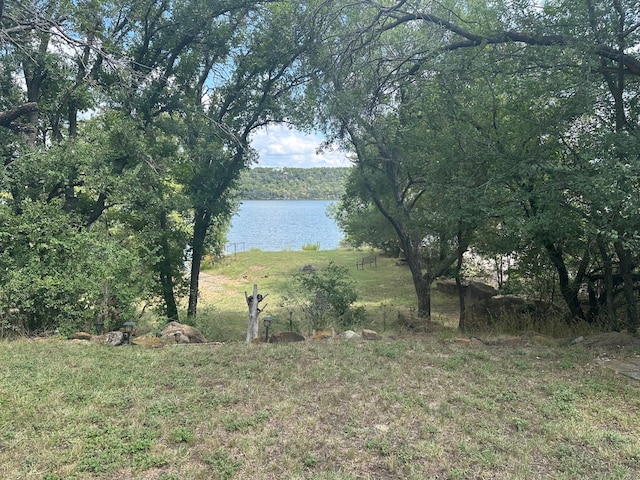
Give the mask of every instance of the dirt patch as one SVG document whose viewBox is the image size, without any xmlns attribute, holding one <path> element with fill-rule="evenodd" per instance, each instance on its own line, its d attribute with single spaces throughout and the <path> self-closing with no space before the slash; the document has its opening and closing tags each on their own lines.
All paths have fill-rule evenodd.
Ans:
<svg viewBox="0 0 640 480">
<path fill-rule="evenodd" d="M 229 283 L 227 279 L 224 275 L 212 275 L 205 273 L 201 272 L 199 278 L 199 286 L 204 289 L 215 291 L 223 290 L 223 284 Z"/>
</svg>

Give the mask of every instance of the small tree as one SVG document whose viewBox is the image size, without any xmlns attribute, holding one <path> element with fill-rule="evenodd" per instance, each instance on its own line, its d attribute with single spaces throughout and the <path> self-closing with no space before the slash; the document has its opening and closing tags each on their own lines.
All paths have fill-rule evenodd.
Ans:
<svg viewBox="0 0 640 480">
<path fill-rule="evenodd" d="M 309 320 L 313 329 L 320 329 L 333 322 L 337 322 L 340 326 L 347 327 L 357 323 L 361 318 L 363 313 L 361 309 L 354 309 L 353 305 L 357 299 L 354 282 L 349 276 L 347 268 L 331 262 L 319 270 L 302 271 L 295 275 L 294 279 L 299 286 L 302 294 L 303 311 Z"/>
</svg>

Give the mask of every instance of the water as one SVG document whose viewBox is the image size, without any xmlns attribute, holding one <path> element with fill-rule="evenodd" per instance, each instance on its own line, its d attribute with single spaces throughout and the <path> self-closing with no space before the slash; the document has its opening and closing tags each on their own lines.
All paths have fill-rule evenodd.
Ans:
<svg viewBox="0 0 640 480">
<path fill-rule="evenodd" d="M 301 250 L 303 245 L 319 243 L 320 250 L 329 250 L 338 248 L 343 235 L 334 220 L 326 215 L 327 207 L 335 201 L 326 200 L 251 200 L 242 202 L 238 213 L 233 217 L 226 247 L 228 252 L 241 251 L 257 248 L 264 251 Z"/>
</svg>

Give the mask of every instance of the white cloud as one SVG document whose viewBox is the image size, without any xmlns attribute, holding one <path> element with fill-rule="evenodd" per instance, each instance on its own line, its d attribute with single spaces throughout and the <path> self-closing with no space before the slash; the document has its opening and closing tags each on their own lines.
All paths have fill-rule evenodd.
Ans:
<svg viewBox="0 0 640 480">
<path fill-rule="evenodd" d="M 251 145 L 259 152 L 258 166 L 264 167 L 345 167 L 352 165 L 341 151 L 332 151 L 320 154 L 316 152 L 322 141 L 320 136 L 307 134 L 296 130 L 292 130 L 284 126 L 276 125 L 261 130 L 252 137 Z"/>
</svg>

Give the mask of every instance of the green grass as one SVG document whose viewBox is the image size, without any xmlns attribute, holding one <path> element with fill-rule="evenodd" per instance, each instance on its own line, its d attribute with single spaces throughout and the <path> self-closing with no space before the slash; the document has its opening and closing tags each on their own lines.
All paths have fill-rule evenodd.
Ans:
<svg viewBox="0 0 640 480">
<path fill-rule="evenodd" d="M 250 252 L 231 258 L 206 271 L 210 277 L 199 306 L 207 313 L 197 319 L 211 340 L 238 339 L 222 345 L 168 346 L 157 350 L 136 346 L 112 347 L 59 339 L 0 341 L 0 479 L 103 479 L 178 480 L 187 479 L 474 479 L 640 479 L 640 400 L 638 385 L 593 362 L 596 353 L 577 346 L 567 347 L 532 342 L 512 346 L 455 343 L 455 300 L 436 295 L 434 314 L 441 324 L 427 333 L 403 333 L 397 314 L 410 316 L 413 299 L 407 270 L 382 257 L 377 268 L 355 271 L 355 261 L 369 252 L 341 250 L 268 253 Z M 287 281 L 305 263 L 320 267 L 331 260 L 350 267 L 368 316 L 368 326 L 388 330 L 383 341 L 357 342 L 334 339 L 284 345 L 243 343 L 247 312 L 243 294 L 256 282 L 263 294 L 268 292 L 266 312 L 277 317 L 276 330 L 288 327 Z M 610 351 L 608 355 L 637 356 L 640 352 L 630 349 Z"/>
<path fill-rule="evenodd" d="M 398 329 L 398 316 L 409 318 L 414 316 L 416 303 L 408 267 L 397 267 L 393 258 L 379 257 L 377 267 L 356 270 L 356 262 L 371 252 L 352 249 L 312 250 L 269 252 L 255 250 L 239 253 L 205 266 L 204 272 L 206 276 L 201 281 L 201 303 L 199 307 L 199 317 L 196 324 L 211 341 L 242 340 L 246 334 L 248 311 L 244 294 L 252 295 L 253 285 L 257 283 L 260 294 L 269 295 L 262 304 L 267 306 L 263 314 L 274 317 L 273 331 L 289 330 L 290 318 L 297 331 L 307 332 L 310 328 L 303 319 L 300 308 L 300 301 L 294 290 L 293 275 L 307 264 L 319 269 L 331 262 L 348 268 L 351 276 L 355 283 L 359 299 L 357 305 L 364 307 L 366 312 L 366 326 L 380 331 Z M 444 307 L 440 310 L 445 314 L 449 304 L 438 292 L 434 292 L 434 308 Z"/>
<path fill-rule="evenodd" d="M 579 348 L 534 346 L 470 348 L 439 337 L 416 335 L 396 340 L 357 343 L 335 340 L 284 345 L 236 343 L 151 349 L 129 346 L 117 348 L 52 339 L 44 341 L 23 340 L 0 343 L 0 478 L 7 479 L 231 479 L 491 478 L 495 479 L 600 478 L 636 479 L 640 477 L 640 399 L 637 386 L 607 369 L 594 366 L 592 353 Z"/>
</svg>

